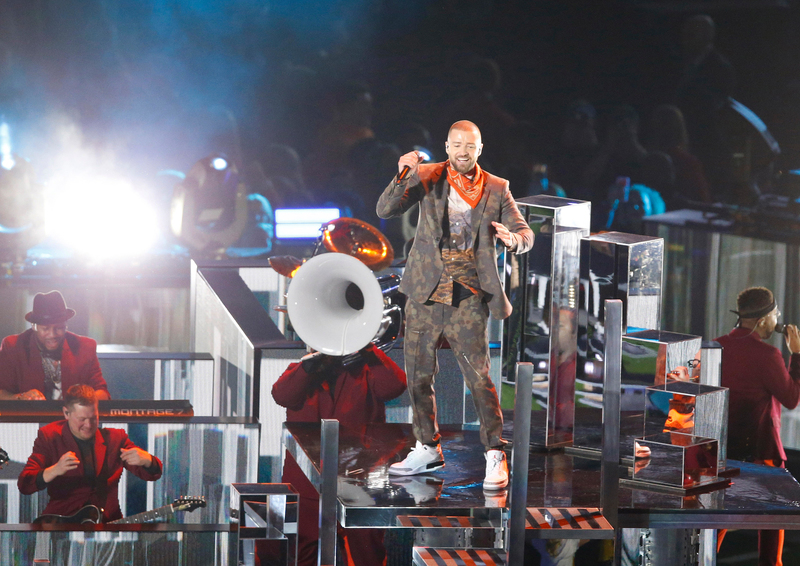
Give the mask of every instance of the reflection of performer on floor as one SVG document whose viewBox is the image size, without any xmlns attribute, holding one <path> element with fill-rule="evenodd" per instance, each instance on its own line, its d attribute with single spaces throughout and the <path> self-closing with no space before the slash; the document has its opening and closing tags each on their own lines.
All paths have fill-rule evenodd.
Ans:
<svg viewBox="0 0 800 566">
<path fill-rule="evenodd" d="M 318 422 L 322 419 L 337 419 L 341 425 L 359 431 L 368 423 L 385 423 L 385 403 L 401 395 L 406 387 L 406 380 L 402 370 L 385 353 L 369 343 L 360 353 L 360 359 L 344 367 L 340 358 L 317 353 L 307 355 L 298 363 L 292 363 L 272 387 L 272 396 L 278 404 L 287 408 L 287 422 Z M 298 566 L 309 566 L 317 564 L 319 527 L 318 523 L 319 495 L 292 457 L 287 452 L 282 479 L 286 483 L 291 483 L 300 494 L 298 545 Z M 346 529 L 344 540 L 348 563 L 358 566 L 371 566 L 383 564 L 386 554 L 383 544 L 384 531 L 380 529 Z"/>
<path fill-rule="evenodd" d="M 43 513 L 67 516 L 72 515 L 88 504 L 103 510 L 103 522 L 122 518 L 118 497 L 118 484 L 124 468 L 146 481 L 156 481 L 162 474 L 161 460 L 134 445 L 123 430 L 110 428 L 99 429 L 96 391 L 86 385 L 74 385 L 66 393 L 63 400 L 65 420 L 53 422 L 41 428 L 34 443 L 32 452 L 18 480 L 19 491 L 28 495 L 46 488 L 50 499 Z"/>
<path fill-rule="evenodd" d="M 793 410 L 800 401 L 800 333 L 795 325 L 785 325 L 785 341 L 791 354 L 788 370 L 780 350 L 765 342 L 774 334 L 780 313 L 771 291 L 762 287 L 753 287 L 740 292 L 737 301 L 738 324 L 730 333 L 715 340 L 723 347 L 721 385 L 729 389 L 728 457 L 775 467 L 783 467 L 787 457 L 780 438 L 781 405 Z M 759 535 L 759 564 L 782 565 L 783 530 L 760 530 Z M 721 545 L 725 531 L 720 531 L 718 544 Z"/>
<path fill-rule="evenodd" d="M 507 485 L 508 474 L 502 439 L 502 416 L 496 391 L 489 376 L 488 317 L 490 312 L 497 320 L 508 317 L 512 309 L 502 287 L 497 268 L 496 240 L 519 255 L 532 248 L 534 236 L 516 206 L 507 181 L 483 171 L 477 163 L 482 150 L 481 134 L 475 123 L 460 121 L 451 126 L 445 146 L 449 159 L 444 163 L 420 164 L 420 155 L 414 151 L 401 157 L 397 165 L 401 172 L 408 166 L 408 174 L 402 180 L 394 179 L 379 198 L 377 212 L 382 219 L 399 216 L 419 202 L 420 214 L 414 243 L 409 254 L 400 289 L 406 296 L 405 364 L 413 412 L 413 429 L 417 442 L 408 457 L 390 467 L 391 474 L 410 475 L 434 470 L 444 466 L 437 420 L 433 382 L 437 370 L 436 353 L 443 339 L 447 339 L 457 358 L 460 368 L 472 395 L 480 421 L 480 437 L 488 458 L 484 489 L 501 489 Z"/>
</svg>

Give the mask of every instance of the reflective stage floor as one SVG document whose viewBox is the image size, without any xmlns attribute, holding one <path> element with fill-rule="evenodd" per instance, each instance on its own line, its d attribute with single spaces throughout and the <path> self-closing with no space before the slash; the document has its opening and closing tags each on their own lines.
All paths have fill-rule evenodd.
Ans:
<svg viewBox="0 0 800 566">
<path fill-rule="evenodd" d="M 482 489 L 485 464 L 477 430 L 442 429 L 442 444 L 446 466 L 437 472 L 413 476 L 390 476 L 388 466 L 404 457 L 414 442 L 409 424 L 381 424 L 355 430 L 340 426 L 338 470 L 338 520 L 343 527 L 375 526 L 398 527 L 397 517 L 407 515 L 444 516 L 466 516 L 490 526 L 500 526 L 507 503 L 507 491 L 491 493 Z M 800 529 L 800 484 L 785 470 L 729 460 L 728 467 L 740 467 L 741 473 L 727 489 L 685 497 L 623 487 L 619 491 L 619 519 L 621 528 L 773 528 Z M 531 452 L 529 462 L 527 507 L 600 507 L 600 461 L 558 452 Z M 284 442 L 313 484 L 320 486 L 320 424 L 285 423 Z M 623 476 L 629 472 L 623 467 Z"/>
</svg>

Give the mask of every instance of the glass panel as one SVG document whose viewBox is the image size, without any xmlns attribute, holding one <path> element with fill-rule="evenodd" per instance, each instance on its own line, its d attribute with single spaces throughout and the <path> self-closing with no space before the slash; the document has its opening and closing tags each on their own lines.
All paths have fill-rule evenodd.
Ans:
<svg viewBox="0 0 800 566">
<path fill-rule="evenodd" d="M 217 363 L 215 370 L 216 374 L 214 381 L 215 386 L 211 395 L 212 413 L 219 416 L 250 416 L 252 408 L 251 395 L 253 388 L 254 348 L 241 328 L 234 320 L 219 298 L 199 273 L 195 278 L 196 284 L 195 293 L 194 352 L 209 352 Z"/>
<path fill-rule="evenodd" d="M 163 477 L 155 482 L 145 482 L 126 472 L 121 476 L 119 496 L 121 507 L 124 517 L 170 504 L 181 495 L 206 497 L 207 507 L 184 514 L 181 522 L 203 524 L 225 523 L 229 521 L 230 497 L 230 484 L 234 482 L 253 483 L 257 481 L 259 424 L 201 422 L 190 422 L 176 423 L 109 423 L 106 427 L 125 429 L 134 443 L 161 459 L 164 466 Z M 29 456 L 40 425 L 33 423 L 15 423 L 1 422 L 0 437 L 5 439 L 3 445 L 9 455 L 10 463 L 0 470 L 0 503 L 0 509 L 4 509 L 6 523 L 28 523 L 41 513 L 47 502 L 46 490 L 30 496 L 21 495 L 17 489 L 16 480 Z"/>
</svg>

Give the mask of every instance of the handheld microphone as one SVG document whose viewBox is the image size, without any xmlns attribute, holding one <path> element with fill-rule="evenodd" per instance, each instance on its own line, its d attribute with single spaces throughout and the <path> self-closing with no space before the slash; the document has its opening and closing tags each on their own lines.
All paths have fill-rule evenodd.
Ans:
<svg viewBox="0 0 800 566">
<path fill-rule="evenodd" d="M 787 327 L 785 324 L 777 323 L 775 327 L 774 331 L 781 334 L 786 335 L 787 333 Z"/>
<path fill-rule="evenodd" d="M 407 165 L 403 167 L 403 168 L 397 177 L 397 181 L 403 181 L 407 176 L 411 168 Z"/>
</svg>

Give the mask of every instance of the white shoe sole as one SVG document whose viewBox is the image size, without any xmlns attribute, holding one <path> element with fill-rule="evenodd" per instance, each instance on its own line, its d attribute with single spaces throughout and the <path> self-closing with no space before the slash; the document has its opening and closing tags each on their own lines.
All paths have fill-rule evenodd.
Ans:
<svg viewBox="0 0 800 566">
<path fill-rule="evenodd" d="M 415 468 L 409 468 L 395 467 L 400 463 L 389 465 L 388 473 L 391 475 L 401 475 L 403 476 L 420 474 L 435 471 L 442 468 L 445 464 L 443 460 L 437 462 L 433 462 L 426 465 Z"/>
<path fill-rule="evenodd" d="M 506 488 L 508 484 L 507 478 L 504 482 L 491 482 L 483 481 L 483 489 L 486 491 L 496 491 L 501 490 Z"/>
</svg>

